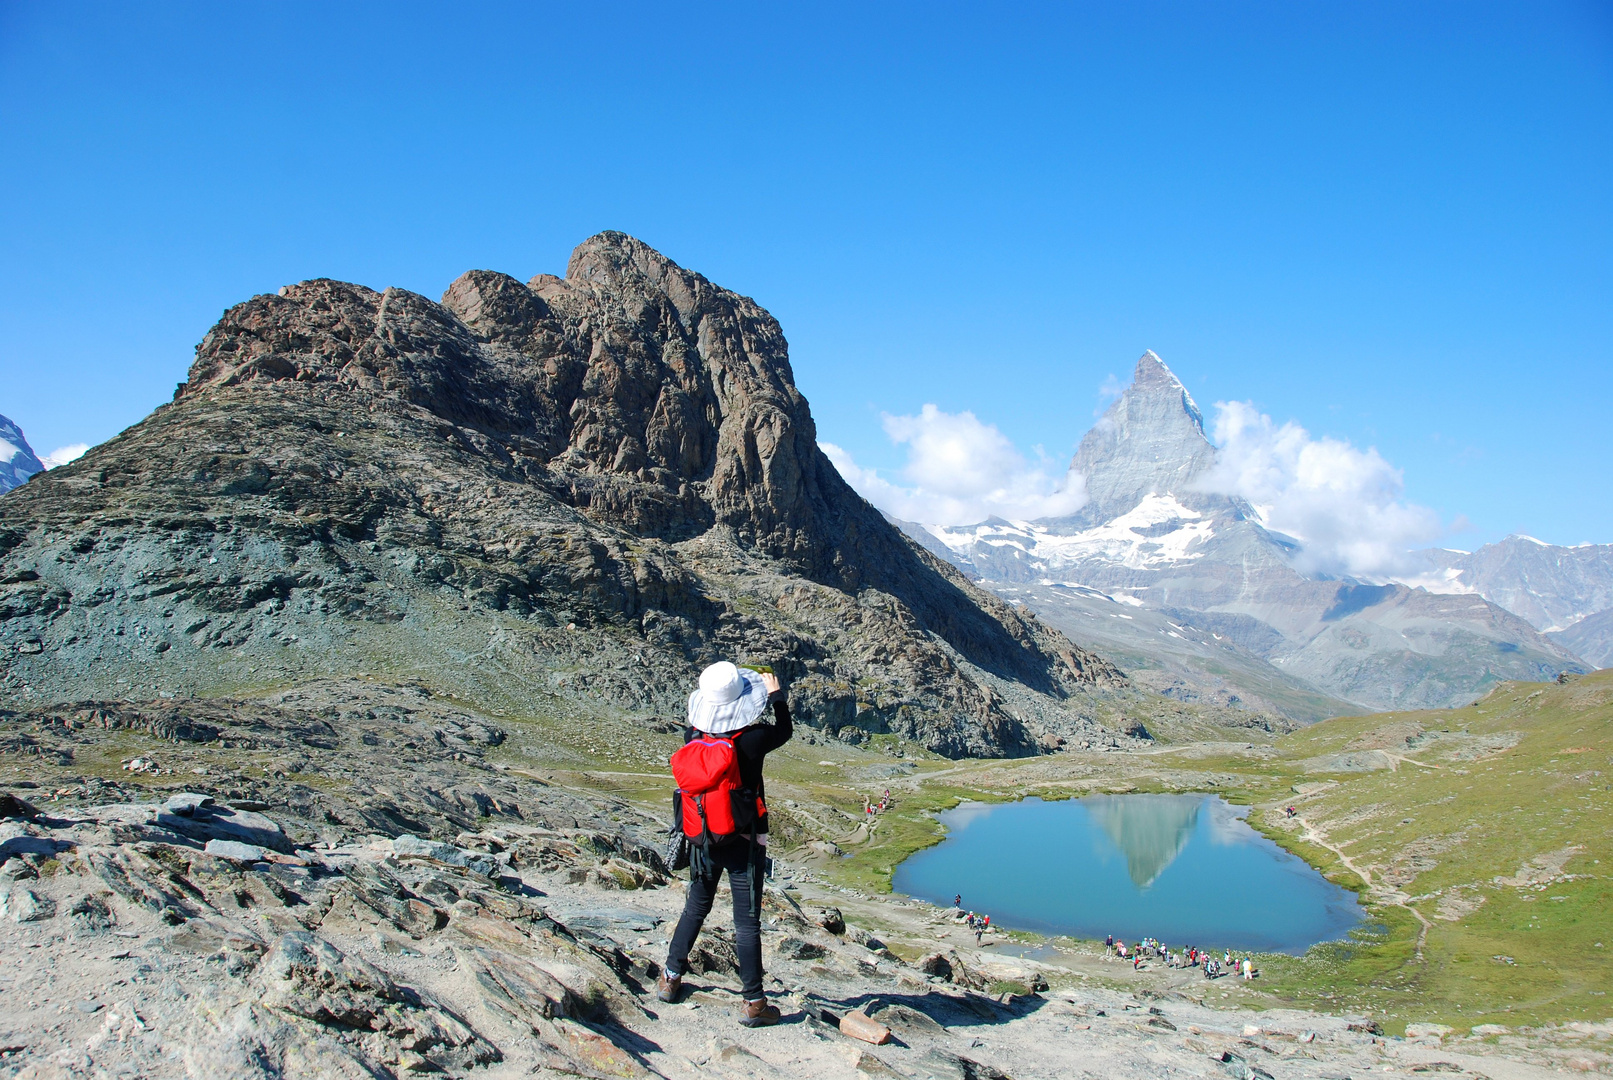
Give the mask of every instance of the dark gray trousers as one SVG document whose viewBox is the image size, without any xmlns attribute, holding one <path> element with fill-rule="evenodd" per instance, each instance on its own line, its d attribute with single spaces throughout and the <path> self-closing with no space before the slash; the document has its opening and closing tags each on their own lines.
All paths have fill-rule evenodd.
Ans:
<svg viewBox="0 0 1613 1080">
<path fill-rule="evenodd" d="M 723 871 L 728 873 L 733 899 L 735 938 L 744 1000 L 751 1001 L 763 998 L 763 972 L 760 941 L 759 904 L 753 905 L 752 890 L 761 884 L 760 870 L 752 862 L 752 847 L 748 842 L 738 841 L 715 847 L 706 852 L 694 851 L 686 904 L 671 940 L 666 967 L 668 976 L 680 976 L 685 973 L 689 953 L 712 907 Z"/>
</svg>

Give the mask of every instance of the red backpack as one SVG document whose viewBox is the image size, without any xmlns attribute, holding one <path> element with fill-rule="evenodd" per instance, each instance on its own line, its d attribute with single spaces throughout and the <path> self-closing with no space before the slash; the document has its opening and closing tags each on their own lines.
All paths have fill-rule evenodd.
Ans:
<svg viewBox="0 0 1613 1080">
<path fill-rule="evenodd" d="M 737 755 L 732 738 L 702 734 L 671 755 L 673 777 L 678 786 L 676 810 L 684 835 L 703 846 L 728 840 L 747 832 L 754 834 L 760 819 L 767 812 L 762 800 L 755 792 L 743 788 Z"/>
</svg>

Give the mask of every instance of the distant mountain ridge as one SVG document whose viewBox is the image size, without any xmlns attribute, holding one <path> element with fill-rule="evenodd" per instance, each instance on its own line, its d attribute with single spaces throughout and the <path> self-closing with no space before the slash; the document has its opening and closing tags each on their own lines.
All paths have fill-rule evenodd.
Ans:
<svg viewBox="0 0 1613 1080">
<path fill-rule="evenodd" d="M 30 447 L 19 426 L 5 416 L 0 416 L 0 494 L 8 491 L 24 483 L 32 476 L 44 470 L 45 466 Z"/>
<path fill-rule="evenodd" d="M 907 526 L 915 535 L 1000 594 L 1025 603 L 1059 628 L 1097 644 L 1136 669 L 1162 647 L 1175 654 L 1156 666 L 1155 687 L 1182 695 L 1239 696 L 1308 720 L 1353 706 L 1377 709 L 1463 705 L 1505 679 L 1540 679 L 1586 668 L 1577 656 L 1521 618 L 1475 593 L 1430 592 L 1400 584 L 1309 578 L 1294 567 L 1295 540 L 1267 530 L 1245 499 L 1216 492 L 1210 482 L 1217 458 L 1196 402 L 1160 359 L 1149 351 L 1139 359 L 1132 383 L 1083 438 L 1071 466 L 1085 477 L 1090 501 L 1075 515 L 1029 522 L 992 520 L 971 526 Z M 1137 608 L 1167 619 L 1141 632 Z"/>
<path fill-rule="evenodd" d="M 1598 667 L 1613 665 L 1613 635 L 1608 632 L 1613 619 L 1613 544 L 1552 545 L 1528 536 L 1514 535 L 1470 553 L 1435 548 L 1419 553 L 1433 569 L 1428 585 L 1429 589 L 1474 592 L 1523 618 L 1552 639 Z"/>
</svg>

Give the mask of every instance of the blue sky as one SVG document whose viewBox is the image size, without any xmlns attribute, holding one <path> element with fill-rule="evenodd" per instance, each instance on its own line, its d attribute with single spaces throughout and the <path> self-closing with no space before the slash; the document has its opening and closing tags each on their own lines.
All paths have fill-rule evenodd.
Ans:
<svg viewBox="0 0 1613 1080">
<path fill-rule="evenodd" d="M 1100 406 L 1099 387 L 1154 348 L 1206 408 L 1230 400 L 1381 457 L 1405 476 L 1404 500 L 1471 527 L 1445 538 L 1464 548 L 1520 530 L 1554 542 L 1613 541 L 1609 427 L 1613 406 L 1613 12 L 1606 3 L 1348 3 L 1052 5 L 1004 14 L 981 6 L 683 5 L 64 5 L 0 4 L 0 411 L 20 423 L 38 451 L 109 437 L 170 396 L 201 336 L 227 305 L 288 282 L 322 275 L 437 295 L 465 268 L 562 272 L 571 247 L 600 228 L 624 229 L 719 283 L 755 297 L 781 319 L 821 434 L 867 467 L 899 480 L 912 444 L 892 444 L 881 416 L 971 412 L 1033 459 L 1038 445 L 1060 468 Z"/>
</svg>

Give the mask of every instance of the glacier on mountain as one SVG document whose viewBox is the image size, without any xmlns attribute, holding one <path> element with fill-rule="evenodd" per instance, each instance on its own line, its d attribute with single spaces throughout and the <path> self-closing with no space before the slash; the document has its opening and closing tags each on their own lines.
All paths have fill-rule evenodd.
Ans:
<svg viewBox="0 0 1613 1080">
<path fill-rule="evenodd" d="M 1183 505 L 1171 494 L 1148 494 L 1132 509 L 1105 523 L 1073 533 L 1058 533 L 1039 523 L 992 519 L 974 526 L 922 526 L 962 559 L 970 560 L 978 546 L 1016 549 L 1050 570 L 1061 570 L 1096 558 L 1134 569 L 1150 569 L 1203 557 L 1203 545 L 1216 534 L 1213 522 L 1204 515 Z"/>
</svg>

